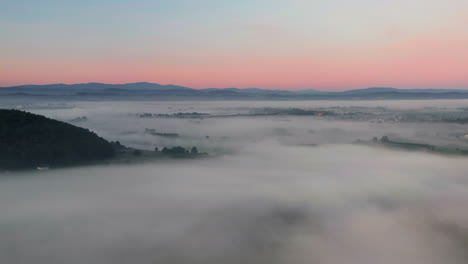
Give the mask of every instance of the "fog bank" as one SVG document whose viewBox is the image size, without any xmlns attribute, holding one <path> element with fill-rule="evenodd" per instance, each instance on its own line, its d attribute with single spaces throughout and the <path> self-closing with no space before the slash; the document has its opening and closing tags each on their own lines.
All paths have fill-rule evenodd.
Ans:
<svg viewBox="0 0 468 264">
<path fill-rule="evenodd" d="M 310 263 L 466 263 L 468 214 L 464 208 L 468 200 L 467 172 L 468 166 L 465 160 L 434 155 L 393 151 L 348 145 L 336 145 L 321 147 L 289 147 L 270 141 L 253 145 L 236 154 L 213 159 L 185 162 L 124 166 L 85 167 L 29 174 L 23 173 L 2 177 L 0 187 L 0 259 L 5 263 Z"/>
<path fill-rule="evenodd" d="M 468 181 L 466 157 L 432 154 L 420 151 L 405 151 L 351 144 L 358 139 L 367 140 L 385 135 L 440 144 L 467 145 L 463 135 L 468 132 L 467 124 L 427 123 L 375 123 L 363 121 L 330 120 L 319 116 L 264 116 L 224 118 L 139 118 L 138 113 L 155 113 L 200 112 L 214 114 L 247 113 L 257 107 L 313 107 L 312 103 L 331 107 L 341 102 L 249 102 L 66 102 L 56 105 L 44 105 L 40 102 L 20 107 L 30 111 L 68 122 L 77 117 L 88 117 L 74 124 L 91 130 L 109 140 L 118 140 L 125 145 L 148 149 L 166 146 L 194 146 L 211 154 L 212 158 L 195 160 L 158 160 L 141 164 L 88 166 L 37 172 L 17 172 L 0 175 L 0 263 L 17 264 L 51 264 L 204 263 L 248 263 L 333 264 L 342 263 L 455 264 L 468 262 L 468 232 Z M 433 102 L 423 101 L 419 106 L 406 102 L 345 102 L 354 106 L 376 107 L 384 103 L 392 109 L 413 109 L 424 112 L 424 107 L 462 107 L 467 103 L 462 100 L 452 104 L 442 101 Z M 163 133 L 177 133 L 178 137 L 166 138 L 145 133 L 146 128 Z"/>
</svg>

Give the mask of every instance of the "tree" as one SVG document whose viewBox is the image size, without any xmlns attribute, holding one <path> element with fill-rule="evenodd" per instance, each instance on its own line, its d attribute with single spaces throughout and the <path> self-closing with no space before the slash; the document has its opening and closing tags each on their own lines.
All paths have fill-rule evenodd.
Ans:
<svg viewBox="0 0 468 264">
<path fill-rule="evenodd" d="M 389 139 L 388 136 L 384 136 L 381 138 L 381 142 L 387 143 L 388 141 L 389 143 Z"/>
<path fill-rule="evenodd" d="M 195 147 L 192 147 L 190 153 L 195 155 L 198 154 L 198 150 L 197 147 L 193 146 Z"/>
<path fill-rule="evenodd" d="M 168 148 L 164 147 L 161 152 L 164 154 L 174 155 L 178 155 L 185 154 L 189 151 L 187 149 L 186 151 L 183 147 L 177 146 L 176 147 Z"/>
</svg>

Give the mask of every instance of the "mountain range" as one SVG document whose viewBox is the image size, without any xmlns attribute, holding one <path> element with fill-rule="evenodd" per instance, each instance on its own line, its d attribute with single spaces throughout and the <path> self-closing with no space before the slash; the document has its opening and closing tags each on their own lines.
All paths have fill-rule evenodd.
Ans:
<svg viewBox="0 0 468 264">
<path fill-rule="evenodd" d="M 217 99 L 240 100 L 248 99 L 263 100 L 331 100 L 335 99 L 342 100 L 352 100 L 367 99 L 371 100 L 384 99 L 468 99 L 468 90 L 440 89 L 402 89 L 386 87 L 373 87 L 369 88 L 344 91 L 320 91 L 311 89 L 294 91 L 288 90 L 276 90 L 253 88 L 219 88 L 197 89 L 182 86 L 172 85 L 164 85 L 146 82 L 136 82 L 138 83 L 116 84 L 94 83 L 66 84 L 32 85 L 28 85 L 5 87 L 0 87 L 0 96 L 110 96 L 144 96 L 145 98 L 160 99 L 186 99 L 190 100 L 207 99 Z"/>
</svg>

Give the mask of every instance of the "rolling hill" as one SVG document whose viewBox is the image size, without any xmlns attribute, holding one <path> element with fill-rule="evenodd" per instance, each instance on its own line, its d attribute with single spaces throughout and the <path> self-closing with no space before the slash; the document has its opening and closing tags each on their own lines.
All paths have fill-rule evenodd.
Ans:
<svg viewBox="0 0 468 264">
<path fill-rule="evenodd" d="M 153 100 L 169 100 L 173 99 L 192 100 L 203 100 L 207 99 L 226 100 L 375 100 L 398 99 L 468 99 L 468 90 L 440 89 L 400 89 L 388 87 L 373 87 L 369 88 L 335 92 L 312 90 L 313 89 L 301 90 L 276 90 L 253 88 L 219 88 L 197 89 L 182 86 L 172 85 L 163 85 L 154 83 L 142 82 L 137 83 L 119 84 L 91 83 L 73 84 L 28 85 L 7 87 L 0 88 L 0 96 L 91 96 L 120 97 L 124 96 L 143 97 Z"/>
<path fill-rule="evenodd" d="M 22 169 L 35 168 L 39 166 L 63 166 L 74 165 L 107 159 L 114 156 L 114 151 L 112 144 L 88 130 L 42 116 L 17 110 L 0 110 L 0 169 Z"/>
</svg>

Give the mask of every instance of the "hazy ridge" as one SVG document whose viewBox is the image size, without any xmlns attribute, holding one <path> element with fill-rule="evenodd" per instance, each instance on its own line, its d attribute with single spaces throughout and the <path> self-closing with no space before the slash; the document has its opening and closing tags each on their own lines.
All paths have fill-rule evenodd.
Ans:
<svg viewBox="0 0 468 264">
<path fill-rule="evenodd" d="M 309 89 L 303 90 L 276 90 L 253 88 L 217 88 L 197 89 L 175 85 L 164 85 L 146 82 L 137 82 L 139 83 L 117 84 L 93 83 L 67 84 L 27 85 L 4 87 L 0 88 L 0 96 L 27 96 L 36 95 L 75 96 L 148 96 L 155 99 L 217 99 L 240 100 L 250 99 L 261 100 L 363 100 L 408 99 L 463 99 L 468 98 L 468 90 L 440 89 L 402 89 L 386 87 L 375 87 L 343 91 L 322 91 Z"/>
</svg>

